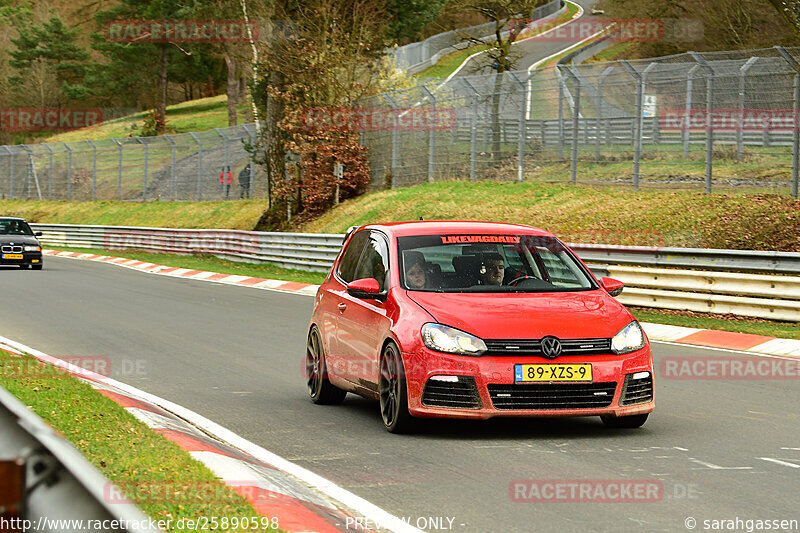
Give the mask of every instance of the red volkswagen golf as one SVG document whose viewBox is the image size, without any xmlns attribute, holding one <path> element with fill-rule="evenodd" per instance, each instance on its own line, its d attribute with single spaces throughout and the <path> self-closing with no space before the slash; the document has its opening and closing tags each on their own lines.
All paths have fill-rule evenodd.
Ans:
<svg viewBox="0 0 800 533">
<path fill-rule="evenodd" d="M 329 275 L 318 290 L 308 333 L 306 371 L 309 395 L 316 404 L 338 404 L 350 392 L 378 400 L 383 423 L 390 432 L 407 431 L 415 417 L 489 418 L 496 416 L 576 416 L 599 415 L 607 426 L 631 428 L 642 426 L 654 407 L 652 357 L 648 340 L 638 322 L 614 297 L 622 290 L 622 283 L 606 277 L 599 280 L 566 245 L 549 232 L 523 225 L 475 222 L 405 222 L 362 226 L 349 233 Z"/>
</svg>

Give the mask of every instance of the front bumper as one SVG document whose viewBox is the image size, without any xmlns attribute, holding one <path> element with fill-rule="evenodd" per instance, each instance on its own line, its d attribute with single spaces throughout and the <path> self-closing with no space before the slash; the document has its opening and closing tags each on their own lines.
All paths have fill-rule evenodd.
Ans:
<svg viewBox="0 0 800 533">
<path fill-rule="evenodd" d="M 413 416 L 485 419 L 500 416 L 530 417 L 607 415 L 624 416 L 648 413 L 654 409 L 652 356 L 648 344 L 643 349 L 624 355 L 577 356 L 551 360 L 538 357 L 521 357 L 491 356 L 475 357 L 444 354 L 423 348 L 420 352 L 403 354 L 408 390 L 409 411 Z M 591 383 L 577 382 L 514 383 L 515 364 L 573 364 L 591 363 L 593 378 Z M 644 372 L 649 372 L 649 378 L 642 377 Z"/>
<path fill-rule="evenodd" d="M 0 265 L 42 265 L 42 253 L 39 251 L 37 252 L 7 253 L 0 253 Z"/>
</svg>

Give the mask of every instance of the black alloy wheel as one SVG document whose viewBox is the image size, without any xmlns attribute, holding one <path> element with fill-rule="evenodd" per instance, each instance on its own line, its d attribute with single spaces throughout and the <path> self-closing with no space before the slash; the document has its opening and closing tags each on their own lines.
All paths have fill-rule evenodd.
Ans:
<svg viewBox="0 0 800 533">
<path fill-rule="evenodd" d="M 327 376 L 327 370 L 324 352 L 320 336 L 318 331 L 315 326 L 309 333 L 307 342 L 306 363 L 306 373 L 308 392 L 312 400 L 315 404 L 326 405 L 333 405 L 342 403 L 347 393 L 331 384 Z"/>
</svg>

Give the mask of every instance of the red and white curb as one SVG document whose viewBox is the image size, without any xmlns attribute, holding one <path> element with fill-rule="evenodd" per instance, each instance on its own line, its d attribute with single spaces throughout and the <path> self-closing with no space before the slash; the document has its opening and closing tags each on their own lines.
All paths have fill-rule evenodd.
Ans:
<svg viewBox="0 0 800 533">
<path fill-rule="evenodd" d="M 650 340 L 704 347 L 749 352 L 764 355 L 792 357 L 800 357 L 800 340 L 787 339 L 765 336 L 715 330 L 701 329 L 642 322 L 643 327 Z M 319 285 L 225 274 L 172 267 L 123 258 L 85 253 L 44 250 L 45 255 L 105 262 L 150 273 L 259 288 L 315 296 Z"/>
<path fill-rule="evenodd" d="M 261 289 L 273 290 L 303 294 L 314 296 L 319 286 L 311 284 L 219 273 L 160 265 L 142 261 L 118 257 L 76 252 L 71 252 L 52 250 L 43 250 L 44 255 L 93 261 L 113 264 L 149 273 L 191 279 L 251 287 Z"/>
<path fill-rule="evenodd" d="M 330 533 L 352 531 L 354 523 L 369 523 L 384 531 L 420 533 L 418 529 L 316 474 L 274 454 L 188 409 L 105 376 L 84 369 L 4 337 L 0 336 L 0 349 L 16 356 L 26 354 L 65 370 L 77 378 L 85 381 L 99 392 L 117 403 L 153 430 L 176 444 L 205 465 L 236 492 L 247 500 L 262 517 L 277 518 L 279 528 L 284 531 Z"/>
<path fill-rule="evenodd" d="M 718 349 L 746 352 L 762 355 L 796 358 L 800 358 L 800 340 L 778 338 L 774 337 L 725 331 L 693 328 L 642 322 L 642 326 L 650 340 Z"/>
</svg>

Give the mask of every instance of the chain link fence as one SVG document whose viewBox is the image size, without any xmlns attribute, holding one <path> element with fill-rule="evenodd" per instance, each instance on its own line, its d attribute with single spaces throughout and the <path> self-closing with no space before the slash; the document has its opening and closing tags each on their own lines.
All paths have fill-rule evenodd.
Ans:
<svg viewBox="0 0 800 533">
<path fill-rule="evenodd" d="M 147 201 L 152 200 L 214 200 L 268 196 L 268 186 L 265 174 L 252 164 L 249 183 L 239 183 L 238 174 L 251 160 L 245 145 L 254 143 L 257 134 L 255 124 L 245 124 L 240 126 L 216 129 L 203 132 L 146 137 L 131 137 L 71 142 L 0 146 L 0 194 L 7 199 L 94 200 Z M 228 184 L 228 168 L 232 175 L 232 183 Z M 220 172 L 224 170 L 224 184 L 220 180 Z"/>
<path fill-rule="evenodd" d="M 396 107 L 397 120 L 393 127 L 365 133 L 365 143 L 370 149 L 373 188 L 404 186 L 439 180 L 503 178 L 625 184 L 635 187 L 697 187 L 709 192 L 718 187 L 744 187 L 752 190 L 789 192 L 797 198 L 798 130 L 797 110 L 800 103 L 800 48 L 773 48 L 757 50 L 682 54 L 655 59 L 588 64 L 567 64 L 569 59 L 580 60 L 580 51 L 553 68 L 458 77 L 445 82 L 430 80 L 413 89 L 383 94 L 362 102 L 364 108 Z M 425 108 L 433 118 L 447 112 L 455 118 L 450 129 L 406 127 L 402 119 L 404 114 L 420 115 L 419 108 Z"/>
</svg>

